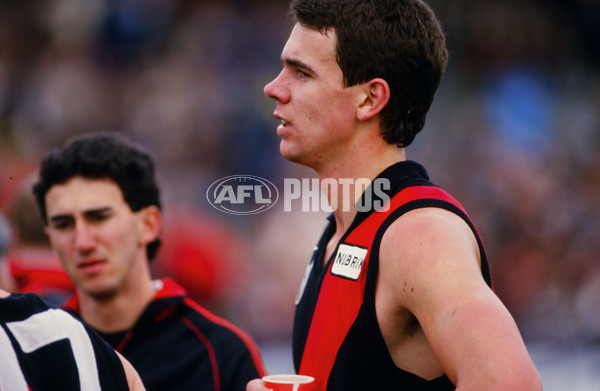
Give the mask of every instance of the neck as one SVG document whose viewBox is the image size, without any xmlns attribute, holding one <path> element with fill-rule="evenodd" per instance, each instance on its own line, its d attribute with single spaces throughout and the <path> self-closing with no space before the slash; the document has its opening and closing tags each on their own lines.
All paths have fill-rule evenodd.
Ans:
<svg viewBox="0 0 600 391">
<path fill-rule="evenodd" d="M 382 147 L 374 149 L 371 153 L 360 154 L 335 167 L 331 167 L 327 170 L 317 171 L 321 188 L 333 209 L 338 233 L 345 232 L 353 220 L 357 212 L 355 205 L 369 184 L 383 171 L 388 167 L 398 162 L 406 159 L 404 149 L 386 144 Z"/>
<path fill-rule="evenodd" d="M 139 271 L 131 270 L 129 281 L 118 288 L 118 290 L 108 297 L 101 297 L 77 290 L 79 299 L 80 310 L 81 318 L 92 327 L 100 331 L 108 333 L 128 330 L 135 324 L 141 314 L 152 300 L 155 294 L 155 290 L 150 275 L 149 269 L 147 267 Z"/>
</svg>

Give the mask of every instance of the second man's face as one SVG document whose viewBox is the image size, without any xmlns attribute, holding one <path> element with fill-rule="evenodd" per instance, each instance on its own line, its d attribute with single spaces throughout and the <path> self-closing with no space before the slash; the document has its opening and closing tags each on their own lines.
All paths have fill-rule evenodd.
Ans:
<svg viewBox="0 0 600 391">
<path fill-rule="evenodd" d="M 74 177 L 65 183 L 53 186 L 46 195 L 48 226 L 46 230 L 52 247 L 58 254 L 66 271 L 77 287 L 80 293 L 99 298 L 114 296 L 133 277 L 130 272 L 134 262 L 148 262 L 145 258 L 145 242 L 141 239 L 143 226 L 141 220 L 141 212 L 133 212 L 125 201 L 119 187 L 113 181 Z"/>
</svg>

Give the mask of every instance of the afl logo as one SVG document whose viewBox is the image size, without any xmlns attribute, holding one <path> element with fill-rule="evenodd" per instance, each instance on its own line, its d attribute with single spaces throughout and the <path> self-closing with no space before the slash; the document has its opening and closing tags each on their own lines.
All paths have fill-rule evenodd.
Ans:
<svg viewBox="0 0 600 391">
<path fill-rule="evenodd" d="M 279 195 L 278 191 L 274 184 L 263 178 L 250 175 L 235 175 L 222 178 L 212 183 L 209 187 L 206 194 L 208 202 L 216 209 L 226 213 L 238 215 L 246 215 L 259 213 L 267 210 L 274 206 L 278 199 Z"/>
</svg>

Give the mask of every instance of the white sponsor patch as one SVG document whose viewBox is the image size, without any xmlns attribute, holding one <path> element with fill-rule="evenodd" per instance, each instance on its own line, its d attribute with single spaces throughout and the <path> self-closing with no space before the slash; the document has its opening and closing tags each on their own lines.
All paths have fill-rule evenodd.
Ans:
<svg viewBox="0 0 600 391">
<path fill-rule="evenodd" d="M 367 248 L 345 244 L 340 244 L 336 253 L 331 270 L 331 274 L 341 277 L 347 278 L 356 281 L 360 275 L 364 261 L 368 252 Z"/>
</svg>

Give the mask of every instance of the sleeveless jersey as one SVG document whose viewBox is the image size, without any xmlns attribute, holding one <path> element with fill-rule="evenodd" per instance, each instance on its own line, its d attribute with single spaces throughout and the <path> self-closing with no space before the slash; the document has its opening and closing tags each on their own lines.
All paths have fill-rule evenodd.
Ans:
<svg viewBox="0 0 600 391">
<path fill-rule="evenodd" d="M 90 329 L 63 310 L 51 307 L 34 294 L 16 293 L 0 300 L 0 390 L 15 391 L 33 391 L 50 390 L 73 391 L 78 390 L 95 391 L 108 390 L 112 391 L 129 390 L 125 373 L 121 362 L 112 348 Z"/>
<path fill-rule="evenodd" d="M 359 212 L 348 230 L 339 242 L 336 250 L 325 266 L 321 266 L 324 250 L 335 229 L 332 219 L 320 240 L 303 282 L 297 303 L 293 335 L 294 362 L 299 373 L 316 377 L 316 390 L 351 390 L 386 389 L 392 385 L 412 390 L 450 390 L 455 388 L 445 375 L 430 382 L 397 367 L 392 360 L 378 325 L 375 310 L 375 292 L 379 261 L 379 247 L 385 230 L 398 218 L 410 210 L 427 207 L 436 207 L 448 210 L 460 216 L 471 228 L 478 242 L 481 255 L 482 275 L 491 288 L 491 279 L 483 245 L 476 229 L 459 203 L 445 191 L 429 182 L 425 169 L 415 162 L 405 161 L 389 167 L 378 178 L 388 178 L 391 183 L 389 210 Z"/>
</svg>

